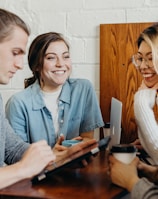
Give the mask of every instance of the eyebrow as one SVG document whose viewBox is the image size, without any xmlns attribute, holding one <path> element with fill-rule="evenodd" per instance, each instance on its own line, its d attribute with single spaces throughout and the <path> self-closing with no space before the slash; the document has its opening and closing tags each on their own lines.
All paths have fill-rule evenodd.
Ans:
<svg viewBox="0 0 158 199">
<path fill-rule="evenodd" d="M 148 52 L 147 54 L 146 52 L 146 56 L 150 55 L 151 53 L 152 55 L 152 52 Z M 138 54 L 142 55 L 142 53 L 138 51 Z"/>
<path fill-rule="evenodd" d="M 49 52 L 44 55 L 46 56 L 50 54 L 57 55 L 57 54 L 53 52 Z M 64 52 L 62 53 L 63 55 L 69 53 L 69 51 Z"/>
<path fill-rule="evenodd" d="M 14 49 L 13 47 L 13 50 L 17 50 L 20 51 L 21 54 L 26 54 L 26 50 L 25 52 L 23 49 L 19 47 L 15 47 Z"/>
</svg>

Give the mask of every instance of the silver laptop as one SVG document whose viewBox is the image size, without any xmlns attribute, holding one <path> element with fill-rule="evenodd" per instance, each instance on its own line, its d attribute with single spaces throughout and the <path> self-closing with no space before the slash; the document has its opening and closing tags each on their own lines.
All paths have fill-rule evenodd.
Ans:
<svg viewBox="0 0 158 199">
<path fill-rule="evenodd" d="M 111 140 L 109 144 L 109 148 L 111 148 L 111 146 L 116 144 L 120 144 L 121 132 L 121 128 L 122 112 L 122 102 L 119 100 L 113 97 L 112 96 L 111 102 L 110 119 L 110 130 Z"/>
</svg>

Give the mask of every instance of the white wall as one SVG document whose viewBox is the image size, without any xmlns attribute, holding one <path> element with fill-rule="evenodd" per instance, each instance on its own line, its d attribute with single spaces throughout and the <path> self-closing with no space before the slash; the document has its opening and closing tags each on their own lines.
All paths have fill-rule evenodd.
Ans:
<svg viewBox="0 0 158 199">
<path fill-rule="evenodd" d="M 73 63 L 73 70 L 72 77 L 80 77 L 89 79 L 93 84 L 99 98 L 99 24 L 114 23 L 141 22 L 151 22 L 158 21 L 158 0 L 0 0 L 0 7 L 7 9 L 17 14 L 25 20 L 29 25 L 31 27 L 32 33 L 30 37 L 29 43 L 39 34 L 50 31 L 55 31 L 63 33 L 67 38 L 70 44 L 71 50 L 71 55 Z M 19 71 L 11 81 L 9 85 L 4 86 L 0 86 L 0 91 L 5 102 L 12 94 L 22 89 L 23 89 L 23 81 L 25 77 L 29 77 L 31 74 L 27 65 L 27 55 L 25 58 L 25 67 L 23 71 Z"/>
<path fill-rule="evenodd" d="M 59 32 L 65 35 L 70 44 L 71 50 L 71 55 L 73 63 L 73 70 L 72 77 L 86 78 L 91 81 L 99 98 L 100 87 L 99 84 L 99 24 L 117 23 L 140 22 L 158 22 L 158 0 L 0 0 L 0 7 L 7 9 L 17 14 L 24 19 L 25 22 L 28 23 L 32 31 L 28 46 L 34 37 L 44 32 L 53 31 Z M 27 64 L 27 55 L 25 58 L 25 67 L 23 71 L 19 71 L 11 81 L 9 85 L 4 86 L 0 85 L 0 93 L 1 93 L 5 104 L 9 97 L 13 94 L 23 89 L 23 82 L 25 77 L 29 77 L 31 74 Z M 95 138 L 98 138 L 97 134 Z"/>
</svg>

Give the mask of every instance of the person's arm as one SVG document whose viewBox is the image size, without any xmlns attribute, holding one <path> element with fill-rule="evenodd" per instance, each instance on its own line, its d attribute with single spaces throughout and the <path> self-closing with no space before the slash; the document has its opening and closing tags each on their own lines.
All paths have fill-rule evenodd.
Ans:
<svg viewBox="0 0 158 199">
<path fill-rule="evenodd" d="M 157 199 L 158 197 L 158 186 L 157 186 L 154 184 L 150 182 L 145 178 L 141 178 L 134 186 L 131 192 L 131 199 Z"/>
<path fill-rule="evenodd" d="M 51 148 L 47 145 L 46 141 L 39 141 L 39 142 L 32 144 L 24 154 L 21 160 L 18 162 L 12 165 L 6 166 L 0 168 L 0 189 L 1 189 L 19 181 L 22 180 L 31 178 L 40 172 L 51 162 L 55 159 L 55 157 L 52 152 Z"/>
<path fill-rule="evenodd" d="M 86 93 L 84 106 L 83 110 L 83 114 L 82 121 L 80 125 L 80 136 L 84 138 L 93 138 L 94 132 L 94 130 L 103 126 L 104 126 L 104 124 L 100 108 L 96 94 L 94 89 L 90 81 L 86 80 L 85 80 L 84 84 L 87 84 L 87 91 Z"/>
<path fill-rule="evenodd" d="M 141 161 L 140 161 L 138 165 L 138 168 L 141 173 L 142 174 L 140 175 L 145 177 L 152 182 L 156 184 L 158 184 L 158 167 L 157 165 L 151 166 L 153 165 L 149 165 Z"/>
<path fill-rule="evenodd" d="M 94 131 L 90 131 L 88 132 L 83 132 L 81 135 L 81 136 L 83 139 L 84 140 L 93 139 L 94 137 Z"/>
<path fill-rule="evenodd" d="M 141 144 L 139 139 L 135 139 L 137 140 L 134 140 L 131 144 L 135 146 L 138 150 L 143 150 L 143 148 Z"/>
<path fill-rule="evenodd" d="M 134 112 L 136 121 L 138 128 L 138 135 L 141 143 L 144 149 L 151 157 L 156 164 L 158 163 L 158 127 L 157 122 L 154 115 L 153 108 L 153 107 L 155 103 L 156 94 L 156 90 L 148 89 L 142 89 L 144 90 L 140 90 L 135 94 L 134 101 Z"/>
<path fill-rule="evenodd" d="M 109 158 L 110 164 L 110 173 L 113 184 L 114 183 L 128 190 L 131 194 L 130 198 L 133 199 L 157 199 L 158 197 L 158 187 L 154 184 L 150 182 L 145 178 L 139 178 L 137 172 L 137 168 L 139 160 L 138 158 L 135 158 L 132 162 L 131 164 L 126 164 L 122 163 L 115 158 L 111 155 Z"/>
<path fill-rule="evenodd" d="M 75 137 L 71 140 L 77 140 L 86 141 L 90 139 L 93 139 L 94 137 L 94 131 L 89 131 L 87 132 L 82 132 L 80 136 Z"/>
</svg>

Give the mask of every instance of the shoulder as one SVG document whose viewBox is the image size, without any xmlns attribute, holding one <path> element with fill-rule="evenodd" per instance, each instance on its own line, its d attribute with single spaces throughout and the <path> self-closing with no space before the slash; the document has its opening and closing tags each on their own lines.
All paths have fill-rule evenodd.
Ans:
<svg viewBox="0 0 158 199">
<path fill-rule="evenodd" d="M 95 95 L 95 91 L 90 81 L 86 79 L 68 79 L 65 84 L 63 88 L 62 93 L 65 93 L 63 94 L 68 95 L 68 93 L 71 95 L 78 97 L 79 96 L 85 96 L 89 95 L 89 97 Z"/>
<path fill-rule="evenodd" d="M 31 86 L 27 88 L 22 90 L 23 91 L 20 91 L 12 95 L 9 99 L 7 103 L 7 104 L 10 103 L 18 103 L 22 102 L 29 101 L 30 98 L 31 100 L 31 91 L 32 93 L 31 89 L 32 90 Z"/>
<path fill-rule="evenodd" d="M 39 95 L 40 91 L 40 87 L 38 82 L 36 80 L 36 82 L 32 84 L 28 87 L 19 92 L 15 93 L 11 98 L 11 99 L 22 100 L 23 98 L 24 102 L 26 99 L 26 101 L 30 99 L 32 95 L 34 97 L 35 95 Z"/>
<path fill-rule="evenodd" d="M 76 78 L 71 78 L 67 80 L 68 84 L 73 86 L 74 85 L 80 87 L 92 87 L 92 83 L 87 79 L 82 79 L 78 78 L 74 79 Z"/>
<path fill-rule="evenodd" d="M 139 90 L 136 92 L 134 98 L 135 96 L 135 100 L 138 99 L 146 100 L 147 99 L 155 98 L 157 91 L 154 89 L 150 89 L 146 88 L 148 89 L 143 89 Z"/>
<path fill-rule="evenodd" d="M 26 88 L 28 89 L 25 89 L 16 93 L 11 96 L 11 99 L 21 99 L 25 98 L 26 100 L 26 96 L 29 94 L 29 90 L 31 89 Z"/>
</svg>

